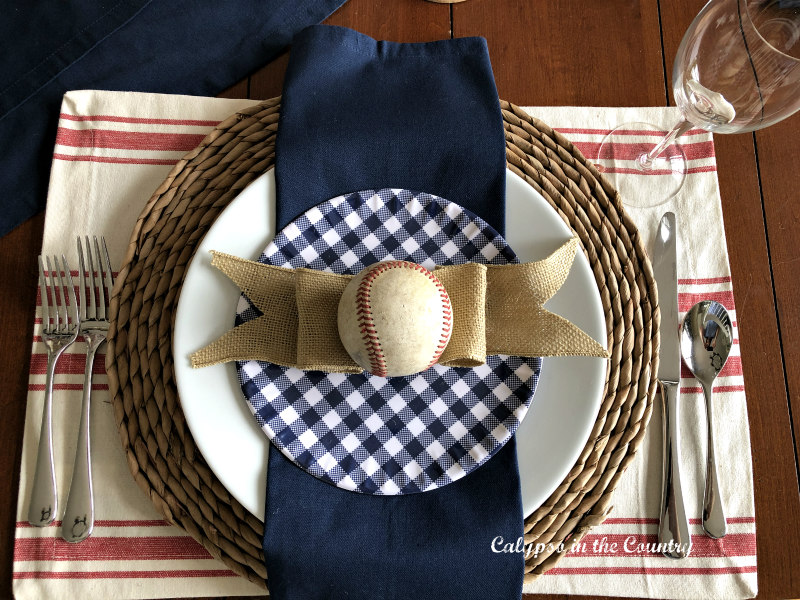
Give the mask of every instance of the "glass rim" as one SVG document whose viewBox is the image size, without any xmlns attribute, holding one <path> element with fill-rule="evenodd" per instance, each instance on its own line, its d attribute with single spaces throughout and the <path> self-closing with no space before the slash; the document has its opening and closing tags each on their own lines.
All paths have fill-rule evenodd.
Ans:
<svg viewBox="0 0 800 600">
<path fill-rule="evenodd" d="M 737 0 L 737 5 L 741 7 L 743 4 L 744 8 L 744 14 L 752 28 L 756 33 L 761 41 L 774 52 L 796 63 L 800 63 L 800 57 L 796 57 L 778 49 L 764 37 L 751 16 L 750 7 L 754 5 L 758 0 Z M 800 10 L 799 9 L 796 14 L 799 22 L 800 20 Z M 743 11 L 739 11 L 741 16 L 742 12 Z"/>
</svg>

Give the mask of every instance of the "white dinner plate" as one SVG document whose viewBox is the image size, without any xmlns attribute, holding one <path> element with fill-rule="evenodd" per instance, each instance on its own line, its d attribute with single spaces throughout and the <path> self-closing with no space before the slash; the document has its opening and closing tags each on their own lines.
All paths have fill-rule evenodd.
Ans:
<svg viewBox="0 0 800 600">
<path fill-rule="evenodd" d="M 218 338 L 232 327 L 240 291 L 228 278 L 210 265 L 210 249 L 256 260 L 275 234 L 275 184 L 272 169 L 249 185 L 221 214 L 201 242 L 186 273 L 177 310 L 173 335 L 175 377 L 184 414 L 197 446 L 223 485 L 245 508 L 262 520 L 265 501 L 269 442 L 252 415 L 239 386 L 234 362 L 192 370 L 188 355 Z M 544 502 L 570 471 L 586 442 L 601 404 L 608 360 L 588 357 L 556 357 L 544 359 L 541 374 L 531 406 L 516 435 L 524 515 L 529 515 Z M 534 261 L 547 257 L 573 234 L 540 194 L 516 175 L 507 170 L 507 192 L 506 239 L 521 261 Z M 579 252 L 567 280 L 545 307 L 565 317 L 604 345 L 606 340 L 605 320 L 599 293 L 587 259 Z"/>
</svg>

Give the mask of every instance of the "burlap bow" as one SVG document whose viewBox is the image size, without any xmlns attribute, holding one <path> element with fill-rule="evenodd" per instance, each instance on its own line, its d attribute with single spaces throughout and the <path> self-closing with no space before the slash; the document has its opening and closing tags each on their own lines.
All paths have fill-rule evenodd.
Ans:
<svg viewBox="0 0 800 600">
<path fill-rule="evenodd" d="M 484 363 L 487 355 L 542 356 L 584 356 L 609 357 L 604 347 L 567 320 L 545 309 L 543 305 L 563 284 L 570 270 L 577 248 L 577 239 L 573 238 L 548 257 L 538 262 L 502 265 L 465 264 L 437 267 L 435 273 L 447 290 L 453 309 L 453 333 L 438 363 L 453 367 L 473 367 Z M 197 368 L 235 360 L 260 360 L 298 369 L 359 374 L 363 370 L 349 356 L 339 338 L 336 315 L 341 293 L 352 277 L 307 269 L 290 269 L 267 265 L 212 251 L 212 264 L 228 276 L 264 315 L 234 328 L 215 341 L 191 355 L 192 366 Z"/>
</svg>

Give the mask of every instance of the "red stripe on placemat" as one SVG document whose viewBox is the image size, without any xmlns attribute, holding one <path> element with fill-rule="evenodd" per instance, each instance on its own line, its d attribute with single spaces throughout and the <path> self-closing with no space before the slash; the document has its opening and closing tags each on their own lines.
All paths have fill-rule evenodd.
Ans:
<svg viewBox="0 0 800 600">
<path fill-rule="evenodd" d="M 233 571 L 220 569 L 210 570 L 193 569 L 191 570 L 162 570 L 140 571 L 115 571 L 111 570 L 95 571 L 75 571 L 59 572 L 37 571 L 19 571 L 13 573 L 13 579 L 135 579 L 192 578 L 207 577 L 211 578 L 230 577 L 239 577 Z"/>
<path fill-rule="evenodd" d="M 740 524 L 755 523 L 756 521 L 755 517 L 726 517 L 726 522 L 733 524 Z M 690 519 L 690 523 L 695 524 L 701 524 L 701 519 L 697 518 L 698 519 Z"/>
<path fill-rule="evenodd" d="M 214 120 L 194 120 L 180 119 L 146 118 L 124 117 L 109 115 L 84 115 L 78 116 L 65 113 L 61 113 L 59 117 L 66 120 L 83 122 L 88 121 L 98 121 L 115 122 L 137 124 L 156 124 L 175 125 L 198 126 L 216 126 L 221 122 Z"/>
<path fill-rule="evenodd" d="M 170 523 L 164 520 L 153 519 L 139 520 L 105 520 L 99 519 L 94 521 L 95 527 L 157 527 L 170 526 Z M 32 528 L 36 527 L 25 521 L 19 521 L 15 523 L 17 528 Z M 59 527 L 63 524 L 61 520 L 54 520 L 51 525 L 54 527 Z"/>
<path fill-rule="evenodd" d="M 118 164 L 145 165 L 174 165 L 179 161 L 176 159 L 152 159 L 134 158 L 112 157 L 85 156 L 67 155 L 58 153 L 54 153 L 53 158 L 59 160 L 85 162 L 111 163 Z"/>
<path fill-rule="evenodd" d="M 656 525 L 660 522 L 658 518 L 634 517 L 610 517 L 601 523 L 604 524 L 651 524 Z M 731 523 L 741 524 L 748 523 L 755 523 L 755 517 L 748 517 L 726 517 L 726 522 Z M 697 525 L 701 525 L 701 519 L 697 518 L 688 519 L 690 524 Z"/>
<path fill-rule="evenodd" d="M 626 557 L 661 556 L 661 551 L 658 547 L 658 536 L 654 534 L 645 534 L 641 533 L 629 534 L 610 533 L 612 534 L 588 534 L 572 548 L 567 544 L 568 556 L 577 557 Z M 692 557 L 707 558 L 742 556 L 756 556 L 756 538 L 755 533 L 730 533 L 723 538 L 719 539 L 713 539 L 703 535 L 691 535 L 692 545 L 691 553 Z"/>
<path fill-rule="evenodd" d="M 72 277 L 77 277 L 80 272 L 76 269 L 70 269 L 70 273 Z M 116 271 L 112 271 L 112 276 L 115 277 L 120 273 Z M 49 271 L 45 270 L 44 273 L 47 277 L 49 275 Z M 57 275 L 57 271 L 54 270 L 53 273 Z M 76 284 L 75 288 L 77 292 L 78 287 Z M 88 269 L 84 274 L 88 275 Z M 63 274 L 64 272 L 62 269 L 61 273 Z M 97 272 L 95 269 L 95 275 Z"/>
<path fill-rule="evenodd" d="M 645 142 L 633 142 L 629 143 L 614 143 L 609 146 L 614 149 L 614 159 L 619 160 L 634 161 L 640 156 L 647 153 L 652 147 L 652 144 Z M 711 158 L 715 158 L 713 141 L 702 141 L 682 144 L 681 147 L 687 160 L 698 160 Z M 581 152 L 584 156 L 594 158 L 598 157 L 601 143 L 597 142 L 584 141 L 574 141 L 573 143 Z"/>
<path fill-rule="evenodd" d="M 707 285 L 723 283 L 730 283 L 732 280 L 731 276 L 721 276 L 723 277 L 700 278 L 678 278 L 678 285 Z"/>
<path fill-rule="evenodd" d="M 198 146 L 205 136 L 205 134 L 139 132 L 119 131 L 98 129 L 80 130 L 65 128 L 59 128 L 57 133 L 56 144 L 66 146 L 86 148 L 103 148 L 160 151 L 186 151 L 191 150 Z"/>
<path fill-rule="evenodd" d="M 607 135 L 611 130 L 603 129 L 579 128 L 554 128 L 560 133 L 567 134 Z M 615 133 L 620 135 L 664 137 L 668 131 L 639 130 L 635 129 L 618 129 Z M 709 133 L 702 129 L 691 129 L 681 136 L 687 136 L 703 134 Z"/>
<path fill-rule="evenodd" d="M 74 375 L 83 374 L 86 366 L 86 355 L 81 352 L 66 352 L 61 355 L 56 367 L 56 375 Z M 37 375 L 44 375 L 47 371 L 47 353 L 32 353 L 31 357 L 30 374 Z M 93 374 L 105 374 L 105 354 L 98 354 L 93 365 Z"/>
<path fill-rule="evenodd" d="M 722 393 L 741 392 L 745 391 L 744 385 L 730 385 L 728 386 L 717 385 L 713 386 L 713 393 Z M 702 394 L 703 392 L 702 387 L 698 386 L 692 387 L 681 387 L 680 392 L 684 394 Z"/>
<path fill-rule="evenodd" d="M 79 544 L 69 543 L 58 537 L 17 538 L 15 542 L 14 561 L 68 561 L 127 560 L 165 560 L 212 559 L 212 555 L 199 543 L 189 536 L 163 536 L 117 537 L 91 536 Z"/>
<path fill-rule="evenodd" d="M 735 310 L 733 290 L 726 290 L 724 291 L 690 292 L 679 292 L 678 297 L 679 312 L 687 312 L 693 305 L 702 300 L 711 300 L 716 301 L 723 305 L 729 311 Z"/>
<path fill-rule="evenodd" d="M 757 569 L 756 564 L 738 567 L 555 567 L 547 571 L 544 575 L 728 575 L 733 574 L 756 573 Z"/>
<path fill-rule="evenodd" d="M 628 174 L 648 176 L 661 175 L 670 176 L 672 172 L 665 170 L 653 170 L 645 173 L 635 168 L 624 168 L 620 167 L 616 168 L 606 167 L 608 166 L 597 165 L 598 169 L 601 173 L 620 174 Z M 715 172 L 717 171 L 716 166 L 710 165 L 707 166 L 691 167 L 687 170 L 687 174 L 691 174 Z"/>
<path fill-rule="evenodd" d="M 37 286 L 36 299 L 36 307 L 41 306 L 41 288 Z M 78 277 L 80 271 L 73 269 L 69 271 L 74 284 Z M 79 285 L 72 285 L 77 298 L 79 295 Z M 116 278 L 120 272 L 112 270 L 112 278 Z M 44 270 L 44 276 L 49 279 L 50 275 L 50 271 Z M 42 323 L 41 317 L 35 317 L 35 323 Z M 100 278 L 99 272 L 95 271 L 96 283 Z M 84 273 L 88 280 L 88 270 Z M 57 272 L 53 271 L 54 275 L 58 276 Z M 52 293 L 47 297 L 52 299 Z M 56 277 L 56 285 L 58 285 L 58 280 Z M 86 290 L 89 290 L 88 284 Z M 49 305 L 54 307 L 54 304 Z"/>
</svg>

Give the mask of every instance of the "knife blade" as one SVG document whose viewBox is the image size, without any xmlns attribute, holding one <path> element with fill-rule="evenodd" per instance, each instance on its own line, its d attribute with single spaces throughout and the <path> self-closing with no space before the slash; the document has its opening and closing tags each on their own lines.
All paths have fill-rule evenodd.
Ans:
<svg viewBox="0 0 800 600">
<path fill-rule="evenodd" d="M 682 492 L 680 465 L 679 389 L 680 381 L 680 360 L 677 279 L 677 227 L 674 213 L 668 212 L 663 215 L 658 228 L 652 256 L 653 270 L 657 287 L 661 319 L 658 377 L 662 403 L 663 440 L 662 490 L 658 539 L 663 555 L 672 558 L 684 558 L 690 554 L 691 540 Z"/>
</svg>

